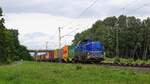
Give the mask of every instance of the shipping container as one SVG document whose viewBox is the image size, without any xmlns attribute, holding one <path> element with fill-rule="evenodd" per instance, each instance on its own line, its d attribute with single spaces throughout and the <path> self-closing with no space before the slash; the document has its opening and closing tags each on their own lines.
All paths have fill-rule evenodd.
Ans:
<svg viewBox="0 0 150 84">
<path fill-rule="evenodd" d="M 55 49 L 57 50 L 54 50 L 54 61 L 57 62 L 59 61 L 59 49 Z"/>
<path fill-rule="evenodd" d="M 45 55 L 41 55 L 41 61 L 44 61 Z"/>
<path fill-rule="evenodd" d="M 35 60 L 35 61 L 39 61 L 40 60 L 40 56 L 34 56 Z"/>
<path fill-rule="evenodd" d="M 69 55 L 69 46 L 67 45 L 63 47 L 62 52 L 63 50 L 62 55 L 63 56 L 62 59 L 66 62 L 67 62 Z"/>
<path fill-rule="evenodd" d="M 58 50 L 56 50 L 58 49 L 54 50 L 54 59 L 58 58 Z"/>
<path fill-rule="evenodd" d="M 48 60 L 49 58 L 49 52 L 46 52 L 45 56 L 45 60 Z"/>
<path fill-rule="evenodd" d="M 41 56 L 36 56 L 36 61 L 40 61 Z"/>
<path fill-rule="evenodd" d="M 70 47 L 69 45 L 69 58 L 72 59 L 75 55 L 75 48 L 76 46 L 75 45 L 71 45 Z"/>
<path fill-rule="evenodd" d="M 49 57 L 48 60 L 52 62 L 53 60 L 54 62 L 54 50 L 48 52 Z"/>
<path fill-rule="evenodd" d="M 42 54 L 44 55 L 40 55 L 40 61 L 47 61 L 48 59 L 47 58 L 47 54 Z"/>
</svg>

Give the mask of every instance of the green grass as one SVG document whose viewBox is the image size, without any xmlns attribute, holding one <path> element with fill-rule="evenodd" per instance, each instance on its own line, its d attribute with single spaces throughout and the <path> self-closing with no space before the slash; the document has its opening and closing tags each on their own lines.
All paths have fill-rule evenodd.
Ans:
<svg viewBox="0 0 150 84">
<path fill-rule="evenodd" d="M 104 66 L 90 65 L 72 64 L 64 64 L 46 63 L 28 62 L 24 62 L 21 64 L 15 64 L 3 66 L 0 66 L 0 84 L 150 84 L 150 72 L 148 71 L 143 70 L 143 71 L 137 69 L 127 68 L 112 67 Z"/>
</svg>

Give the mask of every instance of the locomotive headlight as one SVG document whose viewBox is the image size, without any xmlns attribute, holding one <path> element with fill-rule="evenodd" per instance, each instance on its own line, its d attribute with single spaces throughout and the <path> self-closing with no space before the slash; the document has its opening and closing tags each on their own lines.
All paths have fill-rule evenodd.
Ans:
<svg viewBox="0 0 150 84">
<path fill-rule="evenodd" d="M 89 59 L 90 57 L 88 54 L 87 58 Z"/>
<path fill-rule="evenodd" d="M 90 54 L 88 52 L 87 57 L 88 60 L 90 58 Z"/>
</svg>

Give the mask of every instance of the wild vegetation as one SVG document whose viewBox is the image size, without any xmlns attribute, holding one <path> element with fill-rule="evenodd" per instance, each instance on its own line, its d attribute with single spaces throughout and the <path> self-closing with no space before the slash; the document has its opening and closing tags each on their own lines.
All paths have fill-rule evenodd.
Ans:
<svg viewBox="0 0 150 84">
<path fill-rule="evenodd" d="M 149 18 L 142 20 L 133 16 L 129 17 L 122 15 L 118 17 L 112 16 L 114 17 L 108 17 L 102 21 L 103 20 L 98 20 L 91 28 L 81 33 L 76 34 L 75 38 L 73 42 L 76 44 L 81 41 L 85 39 L 91 39 L 100 41 L 104 44 L 106 53 L 107 58 L 108 57 L 112 57 L 127 58 L 131 58 L 135 60 L 140 59 L 145 60 L 150 59 L 150 18 Z"/>
<path fill-rule="evenodd" d="M 4 66 L 0 66 L 0 84 L 149 84 L 150 82 L 149 77 L 150 79 L 150 73 L 149 71 L 145 69 L 141 69 L 125 68 L 103 66 L 91 65 L 73 64 L 59 64 L 51 63 L 33 62 L 20 62 L 22 63 L 18 63 L 10 65 Z"/>
<path fill-rule="evenodd" d="M 20 44 L 18 38 L 18 30 L 11 29 L 7 29 L 4 25 L 5 21 L 3 17 L 2 10 L 0 7 L 0 64 L 3 64 L 10 63 L 14 61 L 16 61 L 21 59 L 26 60 L 31 60 L 31 57 L 27 50 L 25 46 L 21 45 Z"/>
<path fill-rule="evenodd" d="M 134 65 L 149 65 L 150 64 L 150 60 L 143 60 L 137 59 L 139 60 L 129 59 L 121 58 L 117 57 L 111 58 L 105 57 L 105 61 L 104 59 L 103 63 L 110 63 L 121 64 Z"/>
</svg>

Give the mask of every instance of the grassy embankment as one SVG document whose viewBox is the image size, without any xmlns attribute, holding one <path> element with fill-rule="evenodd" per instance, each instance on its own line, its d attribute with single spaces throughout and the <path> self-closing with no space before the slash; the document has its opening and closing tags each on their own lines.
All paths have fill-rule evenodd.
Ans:
<svg viewBox="0 0 150 84">
<path fill-rule="evenodd" d="M 125 64 L 140 64 L 138 65 L 143 64 L 149 64 L 150 66 L 150 60 L 145 61 L 147 60 L 136 60 L 130 59 L 116 58 L 109 58 L 105 57 L 104 63 L 112 63 Z"/>
<path fill-rule="evenodd" d="M 142 71 L 138 69 L 135 70 L 131 68 L 127 68 L 111 67 L 102 66 L 92 65 L 71 64 L 64 64 L 46 63 L 28 62 L 24 62 L 21 64 L 15 64 L 3 66 L 0 66 L 0 84 L 150 84 L 150 72 L 148 71 L 142 70 Z"/>
</svg>

